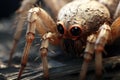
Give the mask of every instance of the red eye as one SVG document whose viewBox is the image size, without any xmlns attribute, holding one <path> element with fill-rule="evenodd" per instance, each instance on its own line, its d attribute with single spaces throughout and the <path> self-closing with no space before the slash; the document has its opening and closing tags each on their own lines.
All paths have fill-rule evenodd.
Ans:
<svg viewBox="0 0 120 80">
<path fill-rule="evenodd" d="M 71 32 L 72 36 L 79 36 L 80 35 L 82 31 L 80 27 L 78 26 L 74 26 L 70 29 L 70 34 Z"/>
</svg>

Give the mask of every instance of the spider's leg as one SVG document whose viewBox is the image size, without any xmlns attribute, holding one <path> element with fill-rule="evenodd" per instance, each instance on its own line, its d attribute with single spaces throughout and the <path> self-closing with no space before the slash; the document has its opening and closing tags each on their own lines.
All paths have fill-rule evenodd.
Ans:
<svg viewBox="0 0 120 80">
<path fill-rule="evenodd" d="M 18 75 L 18 80 L 19 80 L 23 71 L 26 66 L 27 60 L 28 60 L 28 56 L 30 49 L 30 45 L 31 47 L 32 42 L 34 39 L 34 34 L 32 33 L 28 33 L 26 37 L 26 42 L 24 50 L 22 59 L 21 63 L 21 67 Z"/>
<path fill-rule="evenodd" d="M 118 17 L 120 17 L 120 0 L 118 4 L 118 5 L 114 14 L 113 18 L 116 19 Z"/>
<path fill-rule="evenodd" d="M 56 34 L 54 34 L 52 33 L 56 31 L 56 25 L 52 19 L 47 13 L 48 12 L 46 12 L 42 9 L 38 7 L 33 7 L 35 8 L 30 9 L 28 13 L 28 20 L 27 18 L 28 22 L 27 33 L 26 39 L 27 43 L 26 41 L 26 46 L 25 46 L 23 55 L 21 63 L 21 67 L 19 72 L 18 79 L 19 80 L 24 69 L 26 65 L 28 57 L 28 52 L 29 54 L 30 47 L 34 38 L 35 30 L 38 31 L 39 35 L 42 36 L 42 41 L 40 49 L 40 52 L 43 66 L 43 70 L 45 79 L 48 79 L 48 69 L 47 56 L 48 50 L 47 52 L 48 48 L 47 50 L 49 42 L 50 41 L 52 43 L 56 42 L 56 40 L 52 40 L 54 36 L 57 40 Z"/>
<path fill-rule="evenodd" d="M 42 37 L 42 41 L 40 49 L 40 53 L 43 66 L 43 70 L 44 76 L 45 79 L 48 80 L 49 76 L 48 67 L 48 63 L 47 58 L 48 48 L 49 42 L 53 44 L 57 44 L 55 45 L 59 44 L 59 40 L 57 36 L 57 34 L 55 34 L 56 30 L 56 25 L 52 18 L 47 14 L 47 12 L 40 8 L 39 9 L 39 13 L 36 14 L 39 16 L 39 20 L 36 21 L 37 25 L 36 29 L 40 34 Z"/>
<path fill-rule="evenodd" d="M 14 36 L 13 46 L 10 52 L 9 63 L 8 61 L 8 66 L 11 66 L 11 63 L 13 55 L 16 49 L 18 43 L 20 39 L 23 27 L 24 23 L 24 19 L 21 18 L 24 16 L 20 15 L 19 18 L 19 20 L 17 21 L 19 21 L 17 25 L 16 30 Z"/>
<path fill-rule="evenodd" d="M 43 66 L 44 77 L 45 79 L 46 80 L 50 79 L 49 78 L 48 65 L 47 56 L 49 43 L 50 38 L 53 36 L 53 33 L 49 32 L 45 34 L 44 33 L 42 40 L 41 46 L 40 49 L 40 53 Z"/>
<path fill-rule="evenodd" d="M 105 23 L 100 27 L 100 28 L 98 32 L 95 34 L 90 35 L 87 40 L 88 41 L 86 46 L 84 58 L 84 62 L 83 62 L 80 74 L 80 80 L 85 80 L 86 75 L 87 71 L 88 64 L 92 58 L 93 53 L 95 52 L 95 58 L 96 72 L 97 78 L 98 76 L 100 80 L 102 73 L 102 52 L 106 43 L 107 43 L 110 33 L 111 30 L 109 25 Z"/>
<path fill-rule="evenodd" d="M 101 79 L 99 78 L 103 77 L 101 76 L 102 74 L 102 53 L 104 49 L 104 47 L 106 44 L 109 38 L 111 30 L 110 26 L 106 23 L 105 23 L 100 27 L 99 32 L 97 39 L 95 43 L 95 60 L 96 70 L 96 74 L 97 78 Z"/>
<path fill-rule="evenodd" d="M 96 39 L 96 34 L 94 34 L 90 35 L 87 39 L 87 44 L 84 52 L 85 52 L 84 58 L 84 62 L 83 62 L 80 74 L 80 80 L 85 80 L 86 75 L 89 62 L 91 61 L 93 53 L 94 53 L 94 46 Z"/>
<path fill-rule="evenodd" d="M 27 16 L 26 15 L 27 11 L 31 8 L 33 4 L 35 4 L 37 0 L 31 0 L 33 1 L 29 0 L 23 0 L 20 7 L 16 12 L 17 16 L 16 16 L 18 21 L 17 24 L 15 33 L 14 38 L 12 49 L 11 48 L 10 55 L 8 65 L 8 66 L 12 66 L 11 65 L 12 58 L 16 49 L 18 43 L 20 39 L 22 31 L 26 17 L 25 19 L 23 18 Z"/>
<path fill-rule="evenodd" d="M 20 78 L 25 67 L 28 59 L 28 56 L 32 42 L 33 42 L 36 28 L 37 15 L 36 12 L 32 11 L 34 12 L 29 12 L 28 15 L 28 23 L 26 35 L 26 42 L 25 47 L 23 53 L 22 59 L 21 62 L 21 66 L 18 76 L 18 80 L 20 80 Z"/>
</svg>

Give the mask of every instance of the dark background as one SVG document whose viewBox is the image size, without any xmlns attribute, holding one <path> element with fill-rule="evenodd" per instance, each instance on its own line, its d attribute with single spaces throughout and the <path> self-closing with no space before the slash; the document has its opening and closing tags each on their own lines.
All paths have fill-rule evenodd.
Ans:
<svg viewBox="0 0 120 80">
<path fill-rule="evenodd" d="M 10 15 L 14 14 L 15 10 L 17 10 L 19 8 L 21 1 L 22 0 L 1 0 L 0 3 L 0 20 L 2 18 L 6 18 L 12 16 Z"/>
</svg>

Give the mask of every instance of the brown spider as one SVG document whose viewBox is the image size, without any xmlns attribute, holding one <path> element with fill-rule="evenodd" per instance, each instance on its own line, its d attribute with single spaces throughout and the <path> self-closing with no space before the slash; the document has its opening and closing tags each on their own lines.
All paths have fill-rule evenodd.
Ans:
<svg viewBox="0 0 120 80">
<path fill-rule="evenodd" d="M 47 57 L 49 43 L 56 45 L 60 45 L 67 52 L 71 52 L 68 50 L 72 49 L 75 53 L 75 54 L 80 52 L 84 47 L 85 45 L 84 57 L 84 61 L 81 69 L 80 76 L 80 80 L 84 80 L 86 75 L 88 64 L 92 58 L 93 53 L 95 53 L 95 57 L 96 73 L 97 77 L 101 77 L 102 73 L 102 53 L 104 49 L 104 47 L 108 42 L 112 42 L 117 38 L 119 37 L 120 31 L 120 1 L 118 0 L 119 4 L 118 3 L 118 7 L 115 8 L 115 12 L 111 14 L 110 13 L 110 8 L 109 10 L 106 6 L 99 2 L 94 0 L 86 0 L 84 1 L 80 0 L 76 0 L 67 4 L 62 8 L 58 14 L 57 22 L 57 26 L 53 20 L 46 11 L 39 7 L 35 7 L 30 9 L 28 12 L 28 18 L 27 16 L 28 25 L 26 35 L 26 44 L 24 50 L 22 59 L 21 63 L 21 67 L 18 76 L 18 80 L 19 80 L 26 65 L 28 58 L 28 56 L 33 39 L 34 41 L 34 36 L 36 31 L 39 33 L 42 38 L 42 41 L 40 49 L 41 59 L 42 60 L 44 76 L 46 80 L 49 78 L 48 66 Z M 71 44 L 72 42 L 73 46 L 69 47 L 67 44 Z M 110 0 L 113 1 L 115 0 Z"/>
</svg>

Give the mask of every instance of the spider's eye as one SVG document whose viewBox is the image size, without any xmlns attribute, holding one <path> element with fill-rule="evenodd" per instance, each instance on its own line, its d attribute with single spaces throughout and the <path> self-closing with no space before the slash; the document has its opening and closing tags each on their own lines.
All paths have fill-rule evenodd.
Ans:
<svg viewBox="0 0 120 80">
<path fill-rule="evenodd" d="M 81 32 L 81 31 L 80 27 L 76 26 L 72 27 L 70 30 L 70 34 L 71 32 L 72 36 L 79 36 Z"/>
<path fill-rule="evenodd" d="M 64 34 L 64 29 L 62 24 L 57 24 L 57 29 L 60 34 Z"/>
</svg>

